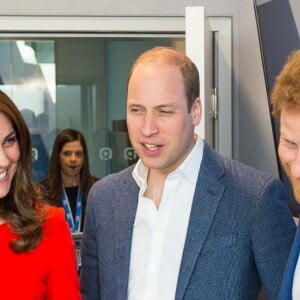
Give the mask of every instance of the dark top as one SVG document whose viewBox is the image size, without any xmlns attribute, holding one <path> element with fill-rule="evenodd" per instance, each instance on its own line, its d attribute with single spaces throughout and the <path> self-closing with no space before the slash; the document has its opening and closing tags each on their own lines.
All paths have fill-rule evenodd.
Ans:
<svg viewBox="0 0 300 300">
<path fill-rule="evenodd" d="M 69 203 L 71 209 L 72 215 L 75 221 L 76 205 L 78 193 L 78 186 L 75 187 L 65 187 L 65 191 L 67 195 Z"/>
<path fill-rule="evenodd" d="M 49 180 L 50 179 L 46 178 L 39 183 L 41 187 L 44 198 L 46 202 L 53 206 L 59 207 L 63 207 L 62 201 L 62 197 L 59 198 L 61 199 L 50 199 L 49 190 L 50 190 L 49 185 Z M 76 187 L 65 188 L 66 193 L 69 200 L 70 206 L 72 213 L 73 217 L 75 217 L 76 207 L 76 202 L 78 190 L 78 186 Z M 82 205 L 81 226 L 81 232 L 83 229 L 84 221 L 86 204 L 87 200 L 87 197 L 83 197 Z M 94 184 L 99 178 L 92 176 L 92 180 Z"/>
</svg>

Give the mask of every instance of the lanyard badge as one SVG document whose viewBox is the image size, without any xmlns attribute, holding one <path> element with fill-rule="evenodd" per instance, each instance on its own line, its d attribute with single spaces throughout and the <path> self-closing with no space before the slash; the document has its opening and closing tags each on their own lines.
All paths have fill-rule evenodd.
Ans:
<svg viewBox="0 0 300 300">
<path fill-rule="evenodd" d="M 76 232 L 80 232 L 81 223 L 82 205 L 82 201 L 83 197 L 79 187 L 78 186 L 78 190 L 76 202 L 75 221 L 74 220 L 70 206 L 69 200 L 66 193 L 64 186 L 63 189 L 62 201 L 66 216 L 67 221 L 69 225 L 69 227 L 72 233 Z"/>
</svg>

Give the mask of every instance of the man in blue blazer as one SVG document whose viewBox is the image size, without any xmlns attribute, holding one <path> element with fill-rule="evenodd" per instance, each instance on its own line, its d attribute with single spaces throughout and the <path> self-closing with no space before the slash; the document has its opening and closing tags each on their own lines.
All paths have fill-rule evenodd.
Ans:
<svg viewBox="0 0 300 300">
<path fill-rule="evenodd" d="M 283 187 L 279 180 L 261 172 L 218 154 L 194 132 L 194 128 L 201 121 L 201 103 L 199 97 L 199 75 L 195 65 L 188 57 L 169 48 L 156 47 L 142 54 L 135 62 L 129 74 L 127 105 L 127 123 L 130 140 L 139 158 L 138 163 L 118 173 L 109 175 L 95 184 L 89 194 L 81 251 L 82 258 L 81 285 L 83 298 L 87 300 L 151 300 L 238 299 L 242 300 L 255 299 L 262 285 L 269 299 L 277 299 L 281 281 L 296 227 L 286 203 Z"/>
<path fill-rule="evenodd" d="M 300 49 L 292 53 L 278 76 L 277 76 L 272 94 L 273 114 L 280 118 L 280 138 L 278 148 L 278 152 L 281 163 L 291 183 L 296 201 L 300 203 Z M 280 300 L 300 299 L 300 262 L 299 258 L 300 248 L 300 231 L 299 226 L 297 232 L 284 275 L 280 296 Z"/>
</svg>

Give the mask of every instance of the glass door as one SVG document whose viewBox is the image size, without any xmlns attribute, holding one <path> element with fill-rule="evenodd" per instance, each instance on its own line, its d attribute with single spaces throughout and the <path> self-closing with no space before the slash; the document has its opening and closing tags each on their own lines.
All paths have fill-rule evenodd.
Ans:
<svg viewBox="0 0 300 300">
<path fill-rule="evenodd" d="M 0 35 L 0 88 L 10 96 L 22 112 L 32 132 L 35 176 L 36 181 L 43 179 L 46 175 L 53 142 L 58 132 L 68 126 L 81 131 L 84 135 L 88 145 L 90 165 L 93 175 L 100 177 L 119 170 L 136 161 L 136 156 L 128 140 L 125 121 L 126 93 L 127 74 L 132 63 L 139 54 L 150 47 L 162 45 L 173 47 L 183 52 L 187 52 L 193 59 L 198 60 L 185 45 L 190 36 L 186 31 L 185 17 L 154 17 L 142 18 L 138 17 L 126 18 L 117 17 L 95 18 L 34 17 L 26 18 L 10 16 L 0 19 L 1 30 Z M 211 17 L 205 20 L 210 25 L 210 29 L 217 37 L 215 50 L 209 50 L 205 53 L 217 52 L 213 59 L 217 64 L 217 85 L 219 98 L 218 111 L 218 143 L 213 144 L 221 152 L 231 157 L 231 34 L 231 18 Z M 202 80 L 207 77 L 201 75 Z M 210 105 L 206 97 L 205 102 Z M 193 46 L 195 50 L 199 46 Z M 210 88 L 205 90 L 211 92 Z"/>
</svg>

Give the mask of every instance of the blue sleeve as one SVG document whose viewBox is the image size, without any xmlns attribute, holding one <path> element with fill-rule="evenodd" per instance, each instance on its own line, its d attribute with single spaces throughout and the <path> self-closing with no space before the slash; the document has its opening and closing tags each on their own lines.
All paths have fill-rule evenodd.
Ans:
<svg viewBox="0 0 300 300">
<path fill-rule="evenodd" d="M 97 238 L 95 224 L 94 219 L 95 217 L 93 212 L 92 205 L 94 198 L 97 195 L 91 191 L 88 197 L 86 211 L 85 221 L 83 234 L 81 246 L 81 265 L 80 276 L 81 292 L 84 300 L 100 300 L 100 287 L 99 270 L 97 244 Z"/>
<path fill-rule="evenodd" d="M 252 246 L 258 272 L 268 299 L 278 299 L 279 292 L 285 268 L 296 230 L 296 226 L 286 200 L 283 185 L 278 179 L 269 179 L 263 187 L 255 205 L 253 208 L 252 237 Z"/>
</svg>

